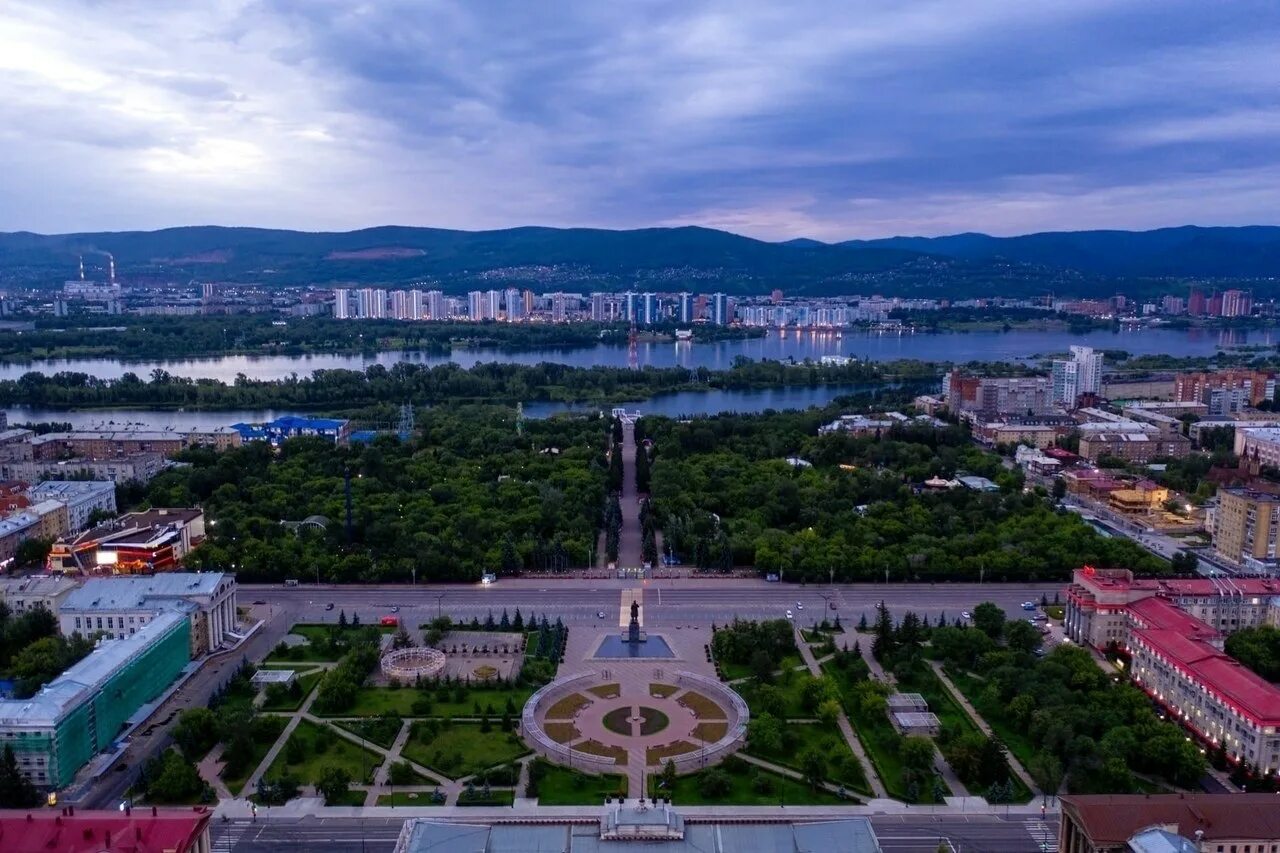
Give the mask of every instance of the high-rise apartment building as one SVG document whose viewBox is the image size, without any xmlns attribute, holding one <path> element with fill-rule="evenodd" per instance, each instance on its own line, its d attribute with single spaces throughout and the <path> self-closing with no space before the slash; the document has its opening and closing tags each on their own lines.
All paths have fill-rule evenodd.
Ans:
<svg viewBox="0 0 1280 853">
<path fill-rule="evenodd" d="M 468 315 L 470 320 L 477 322 L 487 319 L 486 313 L 487 305 L 486 294 L 482 291 L 472 291 L 468 293 Z"/>
<path fill-rule="evenodd" d="M 678 318 L 680 323 L 685 324 L 692 323 L 695 317 L 694 308 L 694 302 L 692 293 L 684 292 L 679 295 L 679 301 Z"/>
<path fill-rule="evenodd" d="M 638 321 L 639 325 L 653 325 L 659 322 L 659 304 L 657 295 L 651 292 L 641 293 L 639 303 L 640 315 Z"/>
<path fill-rule="evenodd" d="M 443 292 L 438 290 L 432 290 L 425 293 L 426 311 L 426 315 L 429 319 L 438 321 L 448 319 L 449 315 L 446 304 Z"/>
<path fill-rule="evenodd" d="M 1209 372 L 1180 373 L 1175 377 L 1173 400 L 1177 402 L 1198 403 L 1207 403 L 1206 394 L 1212 389 L 1240 389 L 1248 395 L 1249 405 L 1256 405 L 1264 400 L 1273 399 L 1275 392 L 1275 376 L 1269 373 L 1255 370 L 1234 369 Z"/>
<path fill-rule="evenodd" d="M 1074 408 L 1077 400 L 1082 394 L 1096 394 L 1100 391 L 1103 355 L 1089 347 L 1072 345 L 1070 349 L 1071 358 L 1067 360 L 1053 360 L 1052 367 L 1053 402 Z"/>
<path fill-rule="evenodd" d="M 1274 561 L 1277 555 L 1277 535 L 1280 531 L 1280 495 L 1244 489 L 1220 489 L 1218 493 L 1218 506 L 1215 517 L 1212 540 L 1215 553 L 1237 564 L 1244 564 L 1250 560 Z"/>
<path fill-rule="evenodd" d="M 407 291 L 399 290 L 391 291 L 390 298 L 391 305 L 390 310 L 391 318 L 399 320 L 404 320 L 413 319 L 410 315 L 410 309 L 409 296 Z"/>
<path fill-rule="evenodd" d="M 423 291 L 416 289 L 409 291 L 409 310 L 411 315 L 411 319 L 420 320 L 426 316 L 426 308 Z"/>
<path fill-rule="evenodd" d="M 1170 295 L 1162 297 L 1161 306 L 1161 312 L 1167 315 L 1179 315 L 1186 312 L 1186 302 L 1182 297 Z"/>
<path fill-rule="evenodd" d="M 729 325 L 732 321 L 732 312 L 731 303 L 728 296 L 723 293 L 714 293 L 711 297 L 709 303 L 711 323 L 715 325 Z"/>
<path fill-rule="evenodd" d="M 485 319 L 497 319 L 501 313 L 502 299 L 502 292 L 498 290 L 487 290 L 484 295 L 485 303 Z"/>
<path fill-rule="evenodd" d="M 985 377 L 967 376 L 952 370 L 944 379 L 943 387 L 947 398 L 947 405 L 953 413 L 960 415 L 968 413 L 988 415 L 1045 415 L 1053 411 L 1051 380 L 1044 377 Z"/>
<path fill-rule="evenodd" d="M 524 304 L 520 292 L 517 288 L 508 288 L 504 294 L 506 313 L 506 318 L 508 322 L 515 322 L 526 318 L 527 314 L 524 310 Z"/>
<path fill-rule="evenodd" d="M 551 318 L 552 322 L 561 323 L 566 322 L 568 318 L 568 297 L 563 292 L 558 292 L 551 295 Z"/>
<path fill-rule="evenodd" d="M 1187 314 L 1192 317 L 1205 316 L 1207 304 L 1203 291 L 1198 288 L 1191 288 L 1187 302 Z"/>
<path fill-rule="evenodd" d="M 1223 291 L 1220 316 L 1225 317 L 1234 317 L 1247 316 L 1252 313 L 1252 295 L 1244 291 L 1233 289 L 1231 290 Z"/>
<path fill-rule="evenodd" d="M 333 290 L 334 302 L 333 315 L 335 319 L 344 320 L 350 318 L 350 301 L 349 290 L 342 288 L 337 288 Z"/>
</svg>

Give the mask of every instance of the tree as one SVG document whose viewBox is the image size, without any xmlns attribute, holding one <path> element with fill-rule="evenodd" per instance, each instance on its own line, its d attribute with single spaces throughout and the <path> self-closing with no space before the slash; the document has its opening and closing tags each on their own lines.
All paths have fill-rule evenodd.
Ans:
<svg viewBox="0 0 1280 853">
<path fill-rule="evenodd" d="M 1064 778 L 1063 766 L 1056 756 L 1046 752 L 1038 752 L 1033 757 L 1027 768 L 1034 781 L 1046 797 L 1055 796 L 1060 788 Z"/>
<path fill-rule="evenodd" d="M 677 779 L 677 771 L 673 759 L 668 759 L 662 770 L 661 777 L 664 788 L 669 791 L 673 790 Z"/>
<path fill-rule="evenodd" d="M 832 697 L 821 702 L 817 710 L 817 717 L 824 726 L 833 727 L 837 724 L 841 709 L 839 702 Z"/>
<path fill-rule="evenodd" d="M 712 768 L 701 772 L 699 782 L 699 794 L 708 799 L 717 799 L 724 796 L 731 790 L 732 784 L 731 780 L 725 772 L 718 768 Z"/>
<path fill-rule="evenodd" d="M 12 746 L 6 742 L 0 762 L 0 807 L 17 809 L 30 808 L 39 804 L 41 799 L 33 784 L 20 770 Z"/>
<path fill-rule="evenodd" d="M 169 749 L 148 763 L 143 774 L 147 799 L 151 802 L 165 804 L 178 804 L 198 802 L 206 797 L 207 787 L 199 774 L 194 762 L 184 758 L 177 750 Z"/>
<path fill-rule="evenodd" d="M 822 752 L 815 748 L 810 747 L 802 751 L 799 756 L 800 769 L 810 786 L 815 789 L 820 785 L 826 774 L 827 768 L 826 759 Z"/>
<path fill-rule="evenodd" d="M 898 754 L 905 768 L 920 774 L 926 774 L 933 768 L 935 751 L 932 741 L 927 738 L 919 736 L 908 736 L 903 738 L 899 745 Z"/>
<path fill-rule="evenodd" d="M 765 753 L 777 753 L 781 751 L 783 742 L 782 733 L 782 725 L 778 718 L 767 712 L 752 717 L 747 728 L 748 742 L 753 748 Z"/>
<path fill-rule="evenodd" d="M 336 766 L 326 766 L 322 770 L 316 784 L 317 791 L 323 795 L 326 805 L 337 805 L 348 792 L 352 780 L 349 772 L 345 768 Z"/>
<path fill-rule="evenodd" d="M 977 605 L 972 612 L 973 622 L 976 627 L 992 639 L 998 640 L 1002 637 L 1006 618 L 1004 611 L 992 602 L 984 602 Z"/>
<path fill-rule="evenodd" d="M 19 543 L 14 555 L 14 561 L 17 566 L 43 566 L 53 544 L 53 540 L 45 538 L 30 538 Z"/>
<path fill-rule="evenodd" d="M 1031 653 L 1041 645 L 1041 637 L 1038 629 L 1026 621 L 1018 620 L 1007 623 L 1004 627 L 1005 642 L 1009 649 L 1023 653 Z"/>
<path fill-rule="evenodd" d="M 345 612 L 344 608 L 340 613 L 338 621 L 338 626 L 340 630 L 346 630 L 348 627 L 348 621 Z"/>
<path fill-rule="evenodd" d="M 196 760 L 205 755 L 219 740 L 219 723 L 217 715 L 209 708 L 199 707 L 182 711 L 174 728 L 173 735 L 174 740 L 187 758 Z"/>
</svg>

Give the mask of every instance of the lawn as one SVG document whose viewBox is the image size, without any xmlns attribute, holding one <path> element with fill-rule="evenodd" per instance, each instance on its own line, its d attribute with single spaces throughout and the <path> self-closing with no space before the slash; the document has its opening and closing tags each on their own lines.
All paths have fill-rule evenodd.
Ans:
<svg viewBox="0 0 1280 853">
<path fill-rule="evenodd" d="M 753 673 L 749 665 L 724 661 L 718 663 L 725 680 L 730 681 L 752 677 Z M 794 670 L 804 664 L 799 654 L 787 654 L 775 670 L 775 674 L 785 670 Z"/>
<path fill-rule="evenodd" d="M 433 799 L 432 792 L 401 792 L 379 795 L 377 799 L 377 806 L 409 807 L 430 806 L 443 806 L 446 798 L 442 797 L 437 800 Z"/>
<path fill-rule="evenodd" d="M 1048 617 L 1054 620 L 1063 621 L 1065 617 L 1065 605 L 1048 605 L 1042 609 Z"/>
<path fill-rule="evenodd" d="M 831 667 L 827 671 L 839 686 L 844 708 L 855 731 L 890 796 L 904 801 L 908 799 L 906 786 L 903 781 L 904 767 L 900 759 L 900 752 L 902 737 L 893 727 L 885 713 L 876 713 L 869 716 L 863 713 L 859 703 L 853 699 L 852 686 L 844 673 L 837 668 Z M 932 779 L 937 779 L 946 788 L 940 777 L 935 776 L 926 784 L 920 785 L 918 803 L 934 803 Z"/>
<path fill-rule="evenodd" d="M 326 727 L 302 719 L 289 738 L 291 742 L 298 742 L 297 753 L 291 755 L 294 749 L 286 744 L 264 776 L 271 779 L 278 778 L 287 771 L 296 776 L 303 785 L 315 784 L 324 768 L 334 766 L 345 768 L 355 782 L 371 783 L 374 772 L 382 762 L 382 757 L 371 751 L 352 743 Z"/>
<path fill-rule="evenodd" d="M 663 712 L 654 708 L 641 706 L 639 710 L 642 720 L 640 727 L 640 736 L 648 736 L 660 732 L 669 725 L 669 717 Z"/>
<path fill-rule="evenodd" d="M 607 684 L 599 685 L 589 688 L 588 691 L 600 698 L 608 699 L 620 697 L 620 683 L 609 683 Z"/>
<path fill-rule="evenodd" d="M 487 796 L 480 787 L 471 791 L 464 791 L 460 793 L 457 803 L 458 806 L 467 807 L 506 806 L 512 806 L 514 801 L 514 792 L 510 790 L 490 790 Z"/>
<path fill-rule="evenodd" d="M 543 723 L 543 729 L 550 738 L 556 742 L 562 744 L 571 743 L 581 737 L 581 733 L 571 722 L 552 722 L 548 721 Z"/>
<path fill-rule="evenodd" d="M 482 732 L 480 724 L 431 721 L 418 721 L 413 724 L 410 735 L 402 751 L 403 757 L 455 779 L 472 775 L 490 767 L 510 762 L 528 751 L 515 734 L 501 732 L 496 724 L 490 732 Z"/>
<path fill-rule="evenodd" d="M 573 745 L 572 750 L 599 756 L 614 758 L 617 765 L 623 765 L 627 764 L 628 752 L 620 747 L 603 744 L 593 739 L 589 739 L 580 743 Z"/>
<path fill-rule="evenodd" d="M 716 702 L 697 692 L 690 690 L 681 695 L 677 700 L 678 704 L 692 710 L 698 719 L 726 719 L 725 711 Z"/>
<path fill-rule="evenodd" d="M 664 763 L 669 758 L 697 751 L 701 747 L 683 740 L 678 740 L 671 743 L 646 748 L 646 765 L 651 766 L 658 766 Z"/>
<path fill-rule="evenodd" d="M 299 623 L 291 627 L 288 633 L 304 637 L 309 641 L 306 645 L 292 646 L 283 654 L 272 653 L 265 662 L 269 663 L 331 662 L 341 658 L 344 650 L 325 650 L 331 630 L 337 626 L 312 623 Z M 381 631 L 394 629 L 384 629 L 379 626 L 361 625 L 361 629 L 371 627 Z"/>
<path fill-rule="evenodd" d="M 902 692 L 918 692 L 925 698 L 931 711 L 937 715 L 941 724 L 946 727 L 953 728 L 961 733 L 979 732 L 978 727 L 953 698 L 931 668 L 912 670 L 904 668 L 902 673 L 895 673 L 898 678 L 898 689 Z M 1012 801 L 1016 803 L 1025 803 L 1031 799 L 1031 793 L 1017 776 L 1010 771 L 1009 778 L 1013 784 Z M 962 780 L 968 785 L 970 780 Z"/>
<path fill-rule="evenodd" d="M 278 701 L 273 702 L 265 698 L 259 709 L 263 711 L 293 711 L 300 707 L 323 674 L 323 670 L 315 670 L 304 675 L 298 676 L 297 681 L 301 692 L 296 699 L 285 693 Z"/>
<path fill-rule="evenodd" d="M 391 717 L 354 720 L 344 720 L 336 721 L 334 725 L 359 736 L 386 749 L 390 749 L 399 733 L 402 723 L 399 718 Z"/>
<path fill-rule="evenodd" d="M 590 700 L 579 693 L 573 693 L 558 700 L 546 712 L 547 719 L 572 719 L 579 710 L 590 704 Z"/>
<path fill-rule="evenodd" d="M 527 687 L 440 688 L 433 690 L 422 690 L 406 686 L 401 688 L 383 687 L 363 687 L 357 692 L 355 704 L 351 708 L 329 716 L 378 716 L 387 712 L 404 717 L 421 716 L 444 717 L 477 717 L 486 713 L 496 721 L 503 714 L 509 698 L 513 709 L 511 716 L 516 718 L 533 690 Z M 429 713 L 415 713 L 415 704 L 424 699 L 429 703 Z"/>
<path fill-rule="evenodd" d="M 850 805 L 859 802 L 854 799 L 843 800 L 825 789 L 811 789 L 807 784 L 778 775 L 757 767 L 740 763 L 749 769 L 744 770 L 734 769 L 725 771 L 730 787 L 726 794 L 716 797 L 705 797 L 701 791 L 701 772 L 678 777 L 672 788 L 661 787 L 661 778 L 656 774 L 649 776 L 649 794 L 671 799 L 678 809 L 681 805 L 740 805 L 751 806 L 808 805 Z"/>
<path fill-rule="evenodd" d="M 993 705 L 983 701 L 983 680 L 966 672 L 960 672 L 952 668 L 946 668 L 947 675 L 1010 752 L 1026 767 L 1036 752 L 1034 745 L 1022 732 L 1011 725 L 1003 716 L 1003 706 Z"/>
<path fill-rule="evenodd" d="M 569 769 L 537 758 L 539 768 L 538 772 L 542 774 L 537 784 L 537 798 L 540 806 L 597 805 L 603 802 L 606 797 L 625 795 L 628 786 L 624 776 L 613 774 L 594 776 Z"/>
<path fill-rule="evenodd" d="M 724 737 L 728 729 L 728 722 L 711 721 L 709 722 L 701 722 L 696 725 L 692 733 L 694 737 L 706 743 L 713 743 Z"/>
<path fill-rule="evenodd" d="M 811 748 L 815 749 L 827 759 L 826 780 L 869 795 L 871 791 L 860 763 L 836 728 L 829 729 L 819 724 L 787 723 L 783 732 L 791 732 L 795 743 L 786 744 L 778 752 L 769 752 L 748 746 L 747 753 L 800 772 L 799 755 Z"/>
<path fill-rule="evenodd" d="M 659 683 L 651 683 L 649 686 L 650 695 L 657 698 L 666 698 L 678 692 L 680 688 L 674 685 Z"/>
<path fill-rule="evenodd" d="M 771 687 L 779 691 L 783 701 L 783 718 L 804 718 L 814 716 L 803 707 L 802 696 L 803 686 L 813 677 L 806 672 L 793 674 L 779 678 Z M 738 692 L 747 703 L 752 715 L 758 715 L 763 712 L 758 699 L 759 686 L 754 680 L 746 685 L 741 686 Z"/>
<path fill-rule="evenodd" d="M 330 802 L 326 801 L 325 806 L 345 806 L 362 807 L 366 800 L 368 791 L 361 789 L 352 788 L 334 802 Z"/>
<path fill-rule="evenodd" d="M 233 775 L 227 773 L 225 767 L 221 777 L 231 793 L 238 795 L 249 777 L 265 757 L 286 726 L 288 721 L 283 717 L 260 716 L 255 721 L 255 730 L 261 735 L 254 739 L 252 756 L 239 771 Z"/>
</svg>

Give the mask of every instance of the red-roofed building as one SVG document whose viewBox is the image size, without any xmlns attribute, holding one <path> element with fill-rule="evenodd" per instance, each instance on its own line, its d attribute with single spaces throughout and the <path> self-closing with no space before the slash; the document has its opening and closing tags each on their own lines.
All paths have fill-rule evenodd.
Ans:
<svg viewBox="0 0 1280 853">
<path fill-rule="evenodd" d="M 210 825 L 211 813 L 202 806 L 191 809 L 135 809 L 128 813 L 113 811 L 78 811 L 64 808 L 61 813 L 43 810 L 26 811 L 0 810 L 0 849 L 8 853 L 169 853 L 211 853 Z"/>
<path fill-rule="evenodd" d="M 1230 757 L 1248 762 L 1265 773 L 1280 770 L 1280 689 L 1222 652 L 1224 633 L 1276 621 L 1280 614 L 1280 581 L 1268 578 L 1204 578 L 1179 580 L 1135 579 L 1128 570 L 1079 569 L 1067 591 L 1066 634 L 1071 640 L 1101 649 L 1114 642 L 1131 654 L 1130 675 L 1133 681 L 1208 742 L 1222 747 Z"/>
</svg>

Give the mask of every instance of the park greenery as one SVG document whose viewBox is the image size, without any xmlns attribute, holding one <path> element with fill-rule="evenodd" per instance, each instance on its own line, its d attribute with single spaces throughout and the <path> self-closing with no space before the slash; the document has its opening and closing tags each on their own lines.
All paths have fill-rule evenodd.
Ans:
<svg viewBox="0 0 1280 853">
<path fill-rule="evenodd" d="M 1262 677 L 1273 682 L 1280 682 L 1280 629 L 1272 626 L 1259 626 L 1237 630 L 1226 638 L 1225 647 L 1226 653 Z"/>
<path fill-rule="evenodd" d="M 5 602 L 0 601 L 0 677 L 14 681 L 14 698 L 26 698 L 35 694 L 40 688 L 87 655 L 93 648 L 93 640 L 76 633 L 68 637 L 60 635 L 56 617 L 44 607 L 36 607 L 16 615 Z"/>
<path fill-rule="evenodd" d="M 0 808 L 9 809 L 31 808 L 40 804 L 42 798 L 32 782 L 27 777 L 20 768 L 12 746 L 6 743 L 0 756 Z"/>
<path fill-rule="evenodd" d="M 857 436 L 842 432 L 819 435 L 819 426 L 832 417 L 831 409 L 722 416 L 682 422 L 660 417 L 643 418 L 644 434 L 654 440 L 650 509 L 662 531 L 664 548 L 699 568 L 724 571 L 743 564 L 796 581 L 924 580 L 1031 580 L 1067 577 L 1079 564 L 1120 565 L 1145 573 L 1170 572 L 1169 565 L 1126 539 L 1102 537 L 1076 515 L 1059 509 L 1047 493 L 1024 490 L 1021 472 L 1004 468 L 998 456 L 975 447 L 965 427 L 894 426 L 880 434 Z M 964 473 L 987 477 L 1000 487 L 995 493 L 959 488 L 934 492 L 919 488 L 930 477 L 951 478 Z"/>
<path fill-rule="evenodd" d="M 1006 620 L 998 607 L 987 602 L 974 611 L 974 627 L 938 627 L 929 632 L 932 653 L 945 662 L 953 680 L 1009 749 L 1021 760 L 1041 788 L 1054 793 L 1064 780 L 1069 790 L 1080 793 L 1130 793 L 1149 789 L 1151 777 L 1179 787 L 1194 787 L 1206 768 L 1206 761 L 1199 749 L 1176 724 L 1159 718 L 1146 694 L 1132 685 L 1114 680 L 1101 670 L 1087 650 L 1062 644 L 1041 657 L 1032 654 L 1029 626 L 1024 620 Z"/>
<path fill-rule="evenodd" d="M 418 436 L 404 444 L 390 437 L 371 445 L 337 447 L 319 438 L 294 438 L 276 450 L 259 442 L 221 453 L 194 449 L 183 456 L 190 465 L 164 473 L 151 482 L 145 497 L 153 506 L 203 505 L 210 516 L 209 537 L 186 561 L 189 566 L 208 569 L 234 567 L 243 581 L 277 581 L 298 576 L 332 582 L 478 581 L 484 571 L 508 576 L 526 570 L 562 570 L 587 564 L 594 546 L 604 500 L 606 420 L 598 418 L 561 418 L 529 422 L 519 431 L 512 410 L 489 407 L 441 407 L 420 414 Z M 322 528 L 286 529 L 280 522 L 320 515 L 328 521 Z M 345 523 L 344 474 L 349 471 L 352 496 L 352 529 L 348 542 Z"/>
</svg>

